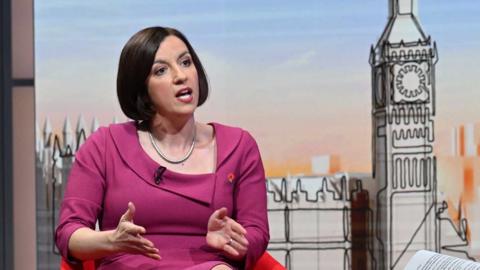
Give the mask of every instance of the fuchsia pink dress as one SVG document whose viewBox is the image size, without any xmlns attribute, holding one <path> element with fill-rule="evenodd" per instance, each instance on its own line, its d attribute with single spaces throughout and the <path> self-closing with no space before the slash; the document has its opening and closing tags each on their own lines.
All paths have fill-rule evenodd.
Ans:
<svg viewBox="0 0 480 270">
<path fill-rule="evenodd" d="M 128 202 L 132 201 L 136 205 L 135 223 L 146 228 L 146 237 L 155 244 L 162 259 L 158 261 L 144 256 L 124 253 L 106 257 L 100 260 L 98 269 L 102 270 L 113 269 L 117 270 L 170 269 L 209 269 L 223 262 L 240 269 L 251 269 L 256 261 L 266 249 L 269 238 L 266 203 L 265 175 L 258 148 L 252 136 L 244 130 L 214 123 L 217 148 L 217 161 L 215 173 L 193 175 L 177 173 L 166 169 L 161 176 L 155 173 L 162 170 L 162 166 L 150 158 L 143 150 L 139 142 L 136 127 L 134 121 L 101 128 L 91 135 L 76 154 L 74 164 L 71 170 L 61 208 L 59 222 L 56 232 L 56 243 L 62 255 L 68 259 L 68 241 L 73 232 L 82 227 L 94 228 L 98 218 L 101 230 L 115 229 L 122 214 L 126 211 Z M 208 218 L 216 209 L 227 207 L 230 215 L 246 229 L 249 246 L 248 252 L 243 262 L 233 262 L 222 256 L 221 252 L 208 247 L 205 238 Z M 69 263 L 77 263 L 70 258 Z"/>
</svg>

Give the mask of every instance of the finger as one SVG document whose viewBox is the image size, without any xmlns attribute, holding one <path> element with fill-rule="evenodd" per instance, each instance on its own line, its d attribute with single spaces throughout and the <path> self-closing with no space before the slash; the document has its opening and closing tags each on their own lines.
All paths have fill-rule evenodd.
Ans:
<svg viewBox="0 0 480 270">
<path fill-rule="evenodd" d="M 161 258 L 162 257 L 158 254 L 154 253 L 145 253 L 147 254 L 142 254 L 144 255 L 151 258 L 156 260 L 160 260 Z"/>
<path fill-rule="evenodd" d="M 151 247 L 155 248 L 154 243 L 149 240 L 145 238 L 141 237 L 143 245 L 150 247 Z"/>
<path fill-rule="evenodd" d="M 139 254 L 141 254 L 154 259 L 161 259 L 161 256 L 157 253 L 159 253 L 159 250 L 155 248 L 153 248 L 142 246 L 136 246 L 132 245 L 134 246 L 130 246 L 129 251 L 130 249 L 130 253 Z"/>
<path fill-rule="evenodd" d="M 149 253 L 154 254 L 158 254 L 159 252 L 159 250 L 157 248 L 145 246 L 143 245 L 139 245 L 137 246 L 133 246 L 135 247 L 134 249 L 139 253 L 144 254 Z"/>
<path fill-rule="evenodd" d="M 128 205 L 128 207 L 125 213 L 122 215 L 121 220 L 122 221 L 128 221 L 133 222 L 133 218 L 135 214 L 135 209 L 136 211 L 134 204 L 131 202 L 129 202 Z"/>
<path fill-rule="evenodd" d="M 248 246 L 249 244 L 249 243 L 245 236 L 232 231 L 230 235 L 233 240 L 243 246 Z"/>
<path fill-rule="evenodd" d="M 140 251 L 149 252 L 154 252 L 158 253 L 158 249 L 149 241 L 144 238 L 137 237 L 133 236 L 130 236 L 129 238 L 124 241 L 126 246 Z"/>
<path fill-rule="evenodd" d="M 122 224 L 120 224 L 121 228 L 128 233 L 133 235 L 144 234 L 146 233 L 146 229 L 143 227 L 130 222 L 122 222 Z"/>
<path fill-rule="evenodd" d="M 215 215 L 214 213 L 215 218 L 222 220 L 223 219 L 227 216 L 227 212 L 228 212 L 226 207 L 223 207 L 215 211 Z"/>
<path fill-rule="evenodd" d="M 161 257 L 159 254 L 159 250 L 155 248 L 145 248 L 144 252 L 142 254 L 146 256 L 160 261 Z"/>
<path fill-rule="evenodd" d="M 135 245 L 151 247 L 151 248 L 155 248 L 154 244 L 149 240 L 141 236 L 137 235 L 130 235 L 127 240 L 130 243 Z"/>
<path fill-rule="evenodd" d="M 226 244 L 231 246 L 238 250 L 241 249 L 247 248 L 248 246 L 248 241 L 244 241 L 247 239 L 245 239 L 238 241 L 234 235 L 233 237 L 229 238 L 226 240 Z M 239 238 L 241 239 L 241 237 Z"/>
<path fill-rule="evenodd" d="M 230 218 L 229 218 L 228 222 L 231 228 L 231 230 L 237 233 L 242 235 L 246 235 L 247 233 L 246 229 L 240 224 L 234 220 Z"/>
<path fill-rule="evenodd" d="M 224 244 L 223 250 L 229 254 L 234 256 L 238 256 L 239 254 L 239 253 L 235 248 L 228 244 L 226 244 L 225 246 Z"/>
<path fill-rule="evenodd" d="M 146 254 L 158 254 L 159 252 L 159 250 L 157 248 L 145 246 L 142 246 L 143 253 Z"/>
<path fill-rule="evenodd" d="M 246 253 L 246 252 L 248 248 L 249 247 L 245 246 L 238 242 L 232 239 L 232 241 L 228 244 L 232 247 L 239 253 Z"/>
<path fill-rule="evenodd" d="M 156 248 L 155 247 L 151 242 L 141 236 L 129 235 L 124 239 L 124 242 L 128 244 L 130 246 L 136 246 L 140 247 L 145 246 L 152 248 Z"/>
</svg>

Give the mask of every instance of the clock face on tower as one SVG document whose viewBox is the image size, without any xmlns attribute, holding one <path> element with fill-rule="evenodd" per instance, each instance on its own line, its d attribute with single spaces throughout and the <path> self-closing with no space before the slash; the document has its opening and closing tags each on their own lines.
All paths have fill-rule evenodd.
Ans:
<svg viewBox="0 0 480 270">
<path fill-rule="evenodd" d="M 428 100 L 429 95 L 426 68 L 419 64 L 415 63 L 406 63 L 402 65 L 395 65 L 394 76 L 394 102 L 423 102 Z"/>
</svg>

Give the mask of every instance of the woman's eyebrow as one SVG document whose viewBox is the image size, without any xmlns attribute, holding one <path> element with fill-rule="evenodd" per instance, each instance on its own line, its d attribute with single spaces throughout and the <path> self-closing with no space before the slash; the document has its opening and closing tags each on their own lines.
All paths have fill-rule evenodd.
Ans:
<svg viewBox="0 0 480 270">
<path fill-rule="evenodd" d="M 155 59 L 153 63 L 154 64 L 158 63 L 163 64 L 168 64 L 168 61 L 161 59 Z M 189 51 L 188 50 L 183 52 L 176 58 L 178 59 L 184 56 L 185 55 L 189 54 Z"/>
<path fill-rule="evenodd" d="M 153 64 L 159 63 L 162 64 L 167 64 L 167 61 L 161 59 L 158 59 L 154 60 Z"/>
<path fill-rule="evenodd" d="M 183 57 L 185 55 L 189 54 L 189 51 L 188 50 L 183 52 L 178 56 L 178 59 Z"/>
</svg>

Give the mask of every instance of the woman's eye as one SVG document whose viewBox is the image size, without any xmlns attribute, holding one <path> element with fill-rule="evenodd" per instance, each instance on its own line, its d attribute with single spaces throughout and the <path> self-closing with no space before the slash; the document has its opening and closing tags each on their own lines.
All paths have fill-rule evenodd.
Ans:
<svg viewBox="0 0 480 270">
<path fill-rule="evenodd" d="M 192 62 L 191 59 L 184 59 L 186 60 L 182 60 L 181 64 L 185 67 L 189 67 L 190 66 Z"/>
<path fill-rule="evenodd" d="M 158 68 L 160 69 L 155 70 L 154 74 L 158 76 L 162 75 L 166 72 L 166 68 L 164 67 L 162 68 Z"/>
</svg>

